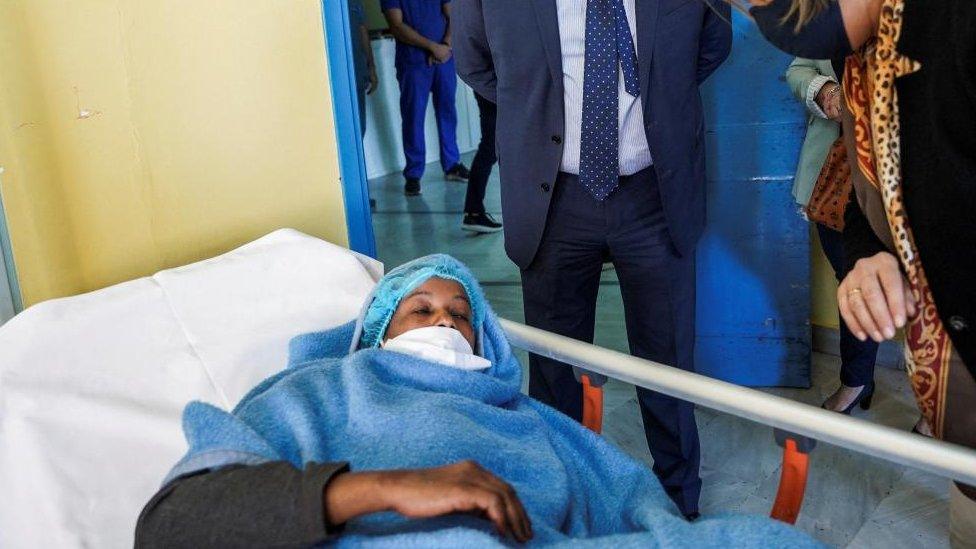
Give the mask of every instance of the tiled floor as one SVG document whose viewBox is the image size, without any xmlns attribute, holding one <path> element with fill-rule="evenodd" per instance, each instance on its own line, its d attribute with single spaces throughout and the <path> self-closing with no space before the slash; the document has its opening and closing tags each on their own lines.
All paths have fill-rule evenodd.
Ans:
<svg viewBox="0 0 976 549">
<path fill-rule="evenodd" d="M 820 443 L 812 455 L 807 496 L 797 525 L 830 545 L 858 548 L 947 547 L 948 480 Z M 496 312 L 519 322 L 523 319 L 518 271 L 504 254 L 502 234 L 472 236 L 459 229 L 466 185 L 444 181 L 438 164 L 430 164 L 423 182 L 423 195 L 407 199 L 402 192 L 402 179 L 397 175 L 370 181 L 371 193 L 377 202 L 374 224 L 379 257 L 389 267 L 432 252 L 448 252 L 468 264 L 481 281 Z M 780 452 L 768 427 L 706 409 L 697 410 L 702 445 L 703 513 L 769 513 L 780 475 Z M 632 385 L 613 381 L 606 387 L 604 435 L 636 458 L 651 464 Z M 871 410 L 857 415 L 887 425 L 910 429 L 918 415 L 904 373 L 880 367 L 877 374 L 878 392 Z M 605 273 L 598 306 L 596 344 L 623 351 L 627 348 L 622 318 L 619 288 L 611 271 Z M 836 387 L 839 362 L 834 356 L 815 354 L 813 360 L 813 389 L 770 389 L 774 393 L 817 406 Z M 488 188 L 487 210 L 501 217 L 497 173 Z"/>
</svg>

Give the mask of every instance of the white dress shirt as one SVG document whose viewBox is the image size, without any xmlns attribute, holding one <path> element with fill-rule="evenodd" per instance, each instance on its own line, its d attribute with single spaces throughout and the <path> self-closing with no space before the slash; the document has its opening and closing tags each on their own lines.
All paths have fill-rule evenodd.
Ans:
<svg viewBox="0 0 976 549">
<path fill-rule="evenodd" d="M 564 98 L 564 110 L 565 132 L 561 171 L 573 174 L 579 174 L 583 94 L 585 39 L 586 0 L 557 0 L 558 22 L 561 46 Z M 652 159 L 645 132 L 641 99 L 633 97 L 626 92 L 622 70 L 618 68 L 619 77 L 618 90 L 619 109 L 618 114 L 619 155 L 618 162 L 620 175 L 631 175 L 651 165 Z M 631 35 L 634 41 L 635 51 L 637 46 L 636 31 L 635 0 L 623 0 Z"/>
</svg>

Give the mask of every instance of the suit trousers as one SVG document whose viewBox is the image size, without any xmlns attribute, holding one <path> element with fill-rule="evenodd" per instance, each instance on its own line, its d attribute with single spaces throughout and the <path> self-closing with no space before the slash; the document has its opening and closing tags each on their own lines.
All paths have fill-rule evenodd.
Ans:
<svg viewBox="0 0 976 549">
<path fill-rule="evenodd" d="M 695 314 L 695 253 L 679 255 L 671 240 L 654 169 L 650 167 L 630 176 L 620 177 L 620 186 L 603 201 L 598 201 L 582 186 L 577 175 L 560 174 L 555 185 L 541 245 L 531 264 L 521 272 L 525 317 L 529 325 L 586 342 L 593 342 L 596 307 L 603 261 L 612 260 L 619 280 L 630 353 L 641 357 L 694 372 Z M 647 443 L 654 460 L 653 469 L 670 497 L 684 514 L 697 512 L 701 486 L 699 473 L 700 449 L 693 404 L 639 387 L 637 392 Z M 529 395 L 581 422 L 582 416 L 582 388 L 569 366 L 537 355 L 530 356 Z"/>
</svg>

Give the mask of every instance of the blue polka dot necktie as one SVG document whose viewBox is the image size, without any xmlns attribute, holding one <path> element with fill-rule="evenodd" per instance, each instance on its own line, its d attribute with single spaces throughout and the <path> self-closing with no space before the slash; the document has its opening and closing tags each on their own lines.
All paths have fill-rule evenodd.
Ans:
<svg viewBox="0 0 976 549">
<path fill-rule="evenodd" d="M 619 184 L 618 83 L 618 66 L 622 69 L 626 92 L 635 97 L 639 97 L 639 83 L 636 53 L 622 0 L 587 0 L 585 38 L 581 147 L 580 152 L 580 182 L 597 200 L 604 201 Z"/>
</svg>

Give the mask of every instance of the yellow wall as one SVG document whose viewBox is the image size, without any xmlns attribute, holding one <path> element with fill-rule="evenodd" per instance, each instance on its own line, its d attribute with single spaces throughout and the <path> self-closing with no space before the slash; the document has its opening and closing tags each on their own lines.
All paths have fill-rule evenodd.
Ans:
<svg viewBox="0 0 976 549">
<path fill-rule="evenodd" d="M 837 329 L 839 325 L 836 296 L 837 283 L 833 271 L 822 250 L 815 228 L 811 223 L 811 291 L 812 303 L 811 324 L 819 326 Z"/>
<path fill-rule="evenodd" d="M 319 0 L 76 0 L 6 0 L 0 3 L 0 164 L 4 169 L 0 184 L 25 305 L 104 286 L 220 253 L 282 226 L 289 226 L 345 245 L 347 241 Z"/>
</svg>

